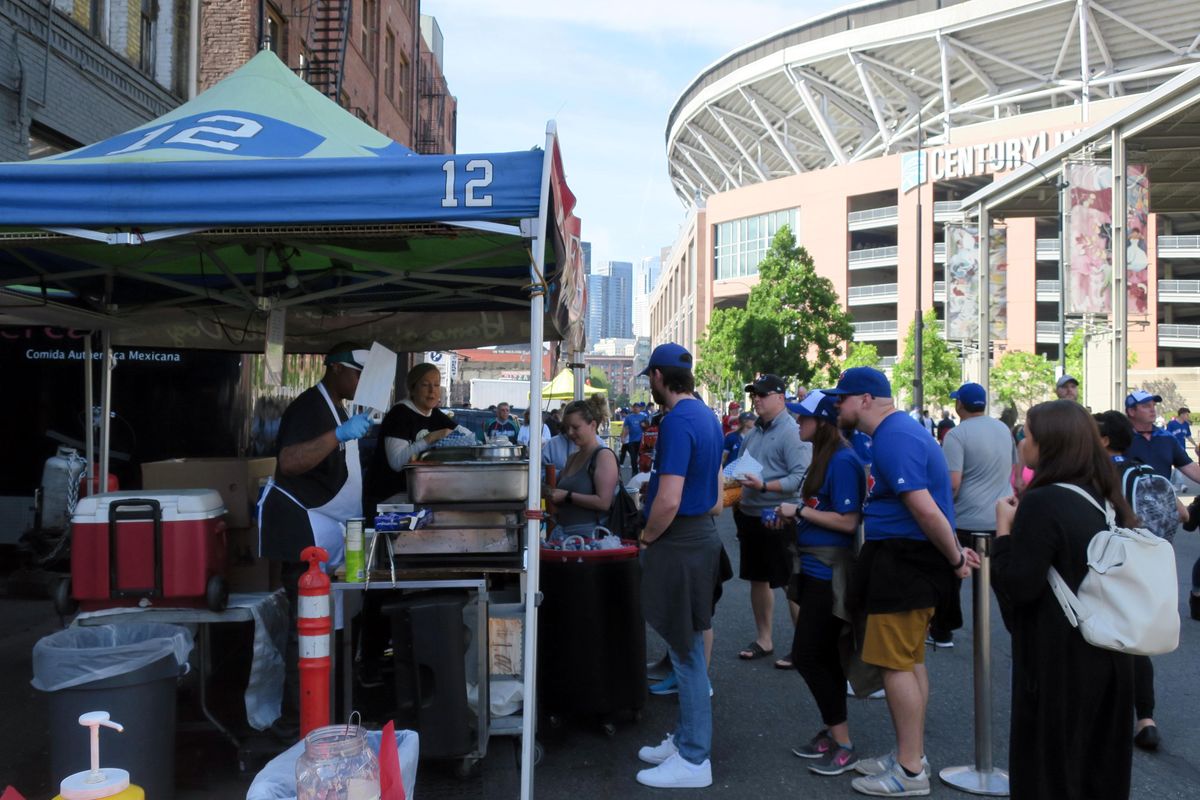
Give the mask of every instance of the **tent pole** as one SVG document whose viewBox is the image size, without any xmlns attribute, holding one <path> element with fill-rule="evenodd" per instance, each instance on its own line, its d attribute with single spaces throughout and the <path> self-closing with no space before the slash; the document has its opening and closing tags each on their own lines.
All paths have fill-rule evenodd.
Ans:
<svg viewBox="0 0 1200 800">
<path fill-rule="evenodd" d="M 92 331 L 84 339 L 84 359 L 85 373 L 84 378 L 85 388 L 84 432 L 86 437 L 86 481 L 83 496 L 93 495 L 95 472 L 94 460 L 95 456 L 94 401 L 93 374 L 94 370 L 92 340 Z"/>
<path fill-rule="evenodd" d="M 581 400 L 585 399 L 584 389 L 587 371 L 583 358 L 583 353 L 575 350 L 571 355 L 571 365 L 574 382 L 574 400 Z"/>
<path fill-rule="evenodd" d="M 101 401 L 102 405 L 101 411 L 100 473 L 97 486 L 103 491 L 107 491 L 108 475 L 110 471 L 111 399 L 113 361 L 112 354 L 111 332 L 107 329 L 102 332 L 102 350 Z"/>
<path fill-rule="evenodd" d="M 535 517 L 527 520 L 526 541 L 526 570 L 523 669 L 524 673 L 520 777 L 520 800 L 532 800 L 535 751 L 537 664 L 537 605 L 539 596 L 541 520 Z M 541 393 L 544 333 L 545 255 L 548 217 L 551 200 L 550 179 L 556 145 L 556 124 L 551 120 L 547 125 L 538 216 L 532 250 L 532 276 L 530 340 L 531 393 Z M 541 448 L 542 416 L 540 403 L 529 402 L 530 424 L 528 491 L 528 509 L 538 512 L 541 508 Z"/>
</svg>

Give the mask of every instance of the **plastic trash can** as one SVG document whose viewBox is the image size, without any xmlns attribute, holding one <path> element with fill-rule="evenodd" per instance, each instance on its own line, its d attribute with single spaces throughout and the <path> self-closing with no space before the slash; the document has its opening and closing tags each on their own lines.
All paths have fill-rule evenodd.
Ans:
<svg viewBox="0 0 1200 800">
<path fill-rule="evenodd" d="M 641 570 L 636 543 L 619 549 L 594 551 L 559 551 L 542 548 L 540 588 L 544 598 L 539 610 L 538 685 L 539 695 L 548 712 L 609 718 L 623 712 L 638 712 L 644 705 L 647 692 L 645 626 L 641 602 Z"/>
<path fill-rule="evenodd" d="M 54 785 L 66 776 L 88 768 L 90 757 L 89 738 L 77 719 L 88 711 L 108 711 L 112 720 L 124 726 L 124 731 L 105 737 L 103 754 L 105 765 L 126 769 L 150 799 L 173 799 L 177 682 L 185 671 L 193 639 L 186 627 L 160 624 L 127 624 L 69 628 L 42 638 L 33 648 L 33 686 L 47 694 L 51 745 L 51 778 Z"/>
</svg>

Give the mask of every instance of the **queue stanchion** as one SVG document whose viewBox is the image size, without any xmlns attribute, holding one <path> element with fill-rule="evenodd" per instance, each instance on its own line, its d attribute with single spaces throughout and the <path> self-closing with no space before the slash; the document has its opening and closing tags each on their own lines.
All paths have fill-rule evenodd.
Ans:
<svg viewBox="0 0 1200 800">
<path fill-rule="evenodd" d="M 949 786 L 971 794 L 990 796 L 1009 796 L 1009 777 L 1005 770 L 996 768 L 993 764 L 990 606 L 991 601 L 990 574 L 990 555 L 994 538 L 992 534 L 974 533 L 972 544 L 980 559 L 981 563 L 972 580 L 974 636 L 975 764 L 943 768 L 938 775 Z"/>
</svg>

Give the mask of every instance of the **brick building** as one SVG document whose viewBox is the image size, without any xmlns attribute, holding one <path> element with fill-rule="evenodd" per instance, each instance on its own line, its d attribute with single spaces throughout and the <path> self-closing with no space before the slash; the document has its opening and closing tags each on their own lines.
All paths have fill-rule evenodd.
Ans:
<svg viewBox="0 0 1200 800">
<path fill-rule="evenodd" d="M 121 3 L 98 0 L 2 0 L 0 10 L 0 161 L 14 161 L 51 155 L 115 135 L 169 111 L 180 103 L 187 90 L 188 0 L 131 0 Z"/>
<path fill-rule="evenodd" d="M 442 71 L 442 36 L 435 19 L 421 15 L 417 0 L 202 0 L 199 81 L 201 91 L 224 78 L 256 53 L 260 42 L 275 52 L 282 61 L 345 108 L 391 138 L 422 153 L 449 153 L 455 151 L 456 100 L 450 95 Z"/>
<path fill-rule="evenodd" d="M 584 362 L 589 368 L 597 366 L 605 375 L 609 384 L 609 396 L 614 398 L 620 395 L 628 396 L 635 387 L 634 355 L 603 355 L 590 353 L 584 356 Z"/>
</svg>

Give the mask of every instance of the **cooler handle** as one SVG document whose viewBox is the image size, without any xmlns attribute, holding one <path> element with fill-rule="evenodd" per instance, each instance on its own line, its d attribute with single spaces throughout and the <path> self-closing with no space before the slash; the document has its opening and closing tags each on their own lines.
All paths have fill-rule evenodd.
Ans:
<svg viewBox="0 0 1200 800">
<path fill-rule="evenodd" d="M 138 597 L 161 597 L 163 593 L 163 572 L 162 513 L 160 501 L 150 498 L 131 498 L 112 501 L 109 505 L 109 563 L 110 597 L 115 598 Z M 118 589 L 117 533 L 118 522 L 149 521 L 153 523 L 154 561 L 155 584 L 153 588 L 137 589 Z M 121 511 L 128 507 L 130 511 Z"/>
</svg>

